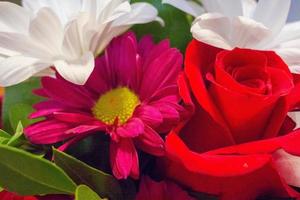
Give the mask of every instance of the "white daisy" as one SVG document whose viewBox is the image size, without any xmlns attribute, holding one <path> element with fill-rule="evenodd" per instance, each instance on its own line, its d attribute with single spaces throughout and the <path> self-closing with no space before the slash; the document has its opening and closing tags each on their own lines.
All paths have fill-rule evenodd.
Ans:
<svg viewBox="0 0 300 200">
<path fill-rule="evenodd" d="M 252 0 L 202 0 L 203 8 L 199 4 L 195 4 L 195 1 L 187 0 L 163 0 L 163 3 L 168 3 L 196 17 L 191 28 L 192 33 L 194 38 L 211 45 L 225 49 L 231 49 L 235 47 L 256 49 L 261 50 L 273 50 L 282 57 L 289 66 L 292 72 L 300 73 L 300 21 L 290 23 L 286 23 L 290 7 L 291 0 L 259 0 L 259 2 Z M 205 9 L 208 13 L 202 14 Z"/>
<path fill-rule="evenodd" d="M 151 5 L 147 3 L 138 3 L 130 4 L 128 0 L 23 0 L 23 7 L 7 2 L 0 2 L 0 86 L 7 86 L 19 83 L 34 75 L 46 74 L 53 73 L 52 66 L 66 79 L 77 84 L 84 84 L 94 68 L 94 57 L 101 53 L 112 38 L 119 35 L 127 30 L 134 24 L 147 23 L 155 20 L 162 22 L 158 15 L 157 10 Z"/>
</svg>

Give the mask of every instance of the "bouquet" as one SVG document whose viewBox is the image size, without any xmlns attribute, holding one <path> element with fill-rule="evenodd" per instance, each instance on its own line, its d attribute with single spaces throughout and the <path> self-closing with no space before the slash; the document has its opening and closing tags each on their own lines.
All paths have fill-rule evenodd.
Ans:
<svg viewBox="0 0 300 200">
<path fill-rule="evenodd" d="M 218 200 L 241 200 L 300 199 L 300 131 L 299 127 L 300 89 L 300 22 L 286 22 L 291 5 L 290 0 L 143 0 L 23 0 L 21 5 L 0 1 L 0 92 L 1 100 L 0 161 L 0 200 Z"/>
</svg>

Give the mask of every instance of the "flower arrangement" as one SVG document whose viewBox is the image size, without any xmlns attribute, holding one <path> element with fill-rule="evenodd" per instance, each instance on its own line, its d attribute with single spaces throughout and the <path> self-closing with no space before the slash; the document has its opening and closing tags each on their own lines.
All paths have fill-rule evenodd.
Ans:
<svg viewBox="0 0 300 200">
<path fill-rule="evenodd" d="M 299 117 L 300 95 L 300 22 L 286 22 L 292 0 L 161 0 L 22 0 L 22 5 L 0 1 L 0 92 L 1 114 L 0 145 L 0 200 L 219 200 L 241 200 L 300 199 L 300 124 Z"/>
</svg>

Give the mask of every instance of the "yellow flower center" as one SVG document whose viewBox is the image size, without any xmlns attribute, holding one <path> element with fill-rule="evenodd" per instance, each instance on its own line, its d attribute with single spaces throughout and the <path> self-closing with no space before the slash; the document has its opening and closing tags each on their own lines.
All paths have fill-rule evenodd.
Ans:
<svg viewBox="0 0 300 200">
<path fill-rule="evenodd" d="M 116 119 L 118 119 L 118 124 L 121 125 L 127 122 L 127 121 L 132 115 L 135 109 L 139 104 L 140 102 L 138 96 L 132 91 L 129 88 L 125 87 L 120 87 L 111 90 L 100 96 L 100 97 L 94 106 L 93 105 L 92 112 L 94 116 L 94 117 L 107 124 L 112 125 L 115 123 Z"/>
</svg>

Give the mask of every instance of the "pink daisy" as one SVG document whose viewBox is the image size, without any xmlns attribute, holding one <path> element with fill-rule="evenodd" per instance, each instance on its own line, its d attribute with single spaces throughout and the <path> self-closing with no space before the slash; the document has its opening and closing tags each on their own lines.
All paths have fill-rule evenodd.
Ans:
<svg viewBox="0 0 300 200">
<path fill-rule="evenodd" d="M 182 61 L 182 55 L 177 49 L 171 48 L 169 43 L 166 39 L 155 46 L 150 36 L 143 37 L 138 43 L 133 33 L 128 33 L 114 39 L 107 48 L 104 55 L 95 60 L 95 68 L 87 83 L 83 86 L 76 85 L 68 82 L 58 75 L 54 78 L 46 77 L 42 78 L 42 88 L 34 92 L 39 95 L 46 97 L 46 101 L 38 103 L 34 106 L 37 111 L 31 114 L 31 118 L 45 117 L 44 120 L 26 128 L 25 134 L 32 143 L 39 144 L 51 144 L 64 141 L 66 143 L 59 149 L 63 150 L 70 145 L 87 136 L 102 131 L 110 135 L 110 160 L 113 173 L 117 178 L 121 179 L 129 177 L 138 178 L 139 174 L 139 166 L 136 148 L 153 155 L 160 156 L 164 154 L 164 141 L 158 133 L 164 133 L 170 130 L 179 120 L 183 109 L 179 104 L 180 99 L 178 94 L 177 77 L 181 71 Z"/>
</svg>

